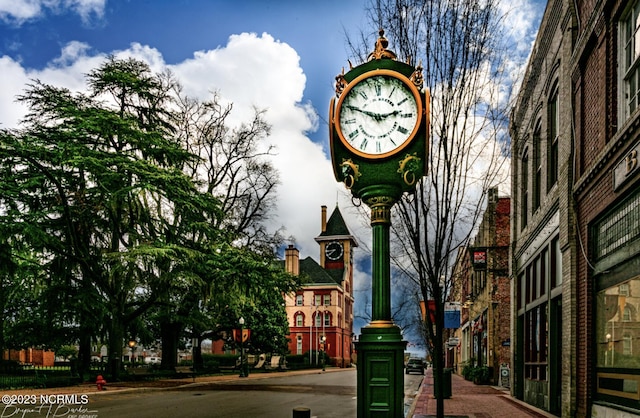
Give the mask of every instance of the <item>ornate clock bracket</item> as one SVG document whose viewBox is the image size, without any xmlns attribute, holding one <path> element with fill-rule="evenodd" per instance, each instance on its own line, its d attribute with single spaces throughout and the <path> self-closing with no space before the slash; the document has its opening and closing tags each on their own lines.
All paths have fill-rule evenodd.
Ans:
<svg viewBox="0 0 640 418">
<path fill-rule="evenodd" d="M 421 159 L 415 154 L 407 154 L 404 159 L 399 162 L 399 169 L 396 171 L 401 174 L 404 182 L 408 186 L 414 186 L 420 176 L 420 163 Z"/>
<path fill-rule="evenodd" d="M 342 180 L 347 188 L 347 189 L 351 189 L 355 183 L 361 175 L 359 169 L 359 165 L 354 163 L 351 159 L 346 159 L 340 164 Z"/>
<path fill-rule="evenodd" d="M 420 91 L 422 91 L 424 83 L 423 72 L 422 62 L 421 60 L 416 68 L 415 66 L 415 70 L 410 77 L 410 79 L 418 89 Z"/>
</svg>

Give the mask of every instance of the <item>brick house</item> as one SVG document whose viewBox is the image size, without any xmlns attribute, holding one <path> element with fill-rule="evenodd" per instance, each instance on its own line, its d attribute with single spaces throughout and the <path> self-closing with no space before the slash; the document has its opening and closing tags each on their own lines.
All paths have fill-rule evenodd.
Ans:
<svg viewBox="0 0 640 418">
<path fill-rule="evenodd" d="M 511 295 L 509 273 L 510 209 L 510 197 L 498 197 L 498 189 L 489 189 L 487 207 L 472 245 L 459 251 L 454 270 L 454 288 L 451 294 L 461 305 L 461 320 L 460 329 L 454 332 L 458 344 L 447 347 L 447 360 L 452 359 L 457 363 L 456 372 L 461 373 L 463 364 L 470 362 L 477 366 L 486 366 L 490 368 L 491 380 L 494 384 L 501 384 L 500 373 L 501 369 L 509 370 L 511 361 L 510 348 L 510 305 Z"/>
<path fill-rule="evenodd" d="M 555 0 L 548 3 L 511 120 L 513 201 L 512 208 L 512 266 L 514 303 L 513 350 L 514 359 L 513 394 L 518 398 L 561 416 L 580 417 L 604 416 L 611 417 L 640 415 L 640 283 L 640 171 L 638 165 L 640 146 L 640 0 L 618 1 Z"/>
<path fill-rule="evenodd" d="M 332 364 L 341 367 L 349 367 L 352 362 L 353 308 L 353 249 L 358 246 L 356 239 L 351 235 L 337 206 L 327 221 L 327 206 L 321 206 L 321 233 L 315 239 L 320 248 L 320 264 L 311 257 L 300 259 L 299 251 L 291 244 L 285 251 L 284 267 L 289 273 L 305 276 L 307 281 L 298 292 L 285 296 L 285 304 L 290 328 L 289 343 L 290 354 L 302 354 L 309 353 L 311 362 L 316 362 L 312 354 L 322 349 L 322 340 L 324 336 L 324 351 L 329 355 Z"/>
</svg>

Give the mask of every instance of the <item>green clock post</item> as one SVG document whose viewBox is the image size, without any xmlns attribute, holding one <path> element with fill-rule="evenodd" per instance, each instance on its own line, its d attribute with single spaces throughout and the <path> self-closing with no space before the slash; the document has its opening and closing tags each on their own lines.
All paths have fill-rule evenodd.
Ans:
<svg viewBox="0 0 640 418">
<path fill-rule="evenodd" d="M 356 346 L 358 354 L 357 370 L 357 418 L 380 417 L 402 417 L 404 404 L 403 371 L 403 355 L 406 344 L 399 329 L 391 320 L 391 296 L 390 241 L 391 209 L 403 194 L 415 191 L 416 183 L 425 173 L 426 166 L 429 96 L 423 90 L 422 69 L 397 61 L 394 53 L 386 48 L 388 44 L 381 29 L 376 45 L 367 62 L 336 77 L 336 97 L 330 102 L 330 142 L 334 174 L 337 180 L 344 183 L 354 197 L 361 199 L 370 209 L 373 240 L 372 271 L 372 320 L 362 331 Z"/>
</svg>

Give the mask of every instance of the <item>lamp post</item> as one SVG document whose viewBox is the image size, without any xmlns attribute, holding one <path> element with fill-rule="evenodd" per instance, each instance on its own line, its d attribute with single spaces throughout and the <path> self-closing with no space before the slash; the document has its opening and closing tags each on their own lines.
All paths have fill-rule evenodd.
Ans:
<svg viewBox="0 0 640 418">
<path fill-rule="evenodd" d="M 323 335 L 320 340 L 320 345 L 321 359 L 322 371 L 325 371 L 325 355 L 324 357 L 325 349 L 325 345 L 326 339 L 325 335 Z"/>
<path fill-rule="evenodd" d="M 128 345 L 130 347 L 131 351 L 131 363 L 133 367 L 134 361 L 134 354 L 136 346 L 136 342 L 133 338 L 129 340 Z"/>
<path fill-rule="evenodd" d="M 243 336 L 244 332 L 244 327 L 245 321 L 243 317 L 240 317 L 239 322 L 241 328 L 240 331 L 240 342 L 241 346 L 240 357 L 240 372 L 239 377 L 246 377 L 244 367 L 244 340 Z"/>
</svg>

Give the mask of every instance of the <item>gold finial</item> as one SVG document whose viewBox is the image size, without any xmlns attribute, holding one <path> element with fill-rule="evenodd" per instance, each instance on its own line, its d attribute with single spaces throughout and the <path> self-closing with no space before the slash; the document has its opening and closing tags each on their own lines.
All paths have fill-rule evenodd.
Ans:
<svg viewBox="0 0 640 418">
<path fill-rule="evenodd" d="M 384 58 L 396 60 L 396 54 L 392 51 L 386 49 L 388 45 L 388 40 L 384 36 L 384 30 L 380 28 L 379 33 L 379 37 L 376 42 L 374 50 L 368 57 L 368 61 L 375 59 L 380 59 Z"/>
<path fill-rule="evenodd" d="M 336 82 L 335 85 L 336 97 L 339 97 L 346 86 L 346 81 L 344 77 L 344 66 L 342 69 L 342 73 L 337 75 L 335 78 Z"/>
</svg>

